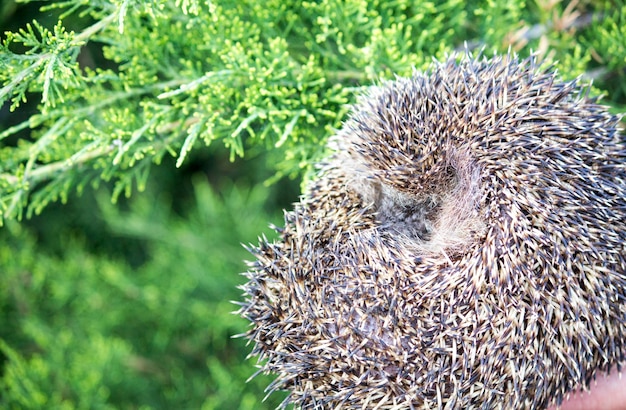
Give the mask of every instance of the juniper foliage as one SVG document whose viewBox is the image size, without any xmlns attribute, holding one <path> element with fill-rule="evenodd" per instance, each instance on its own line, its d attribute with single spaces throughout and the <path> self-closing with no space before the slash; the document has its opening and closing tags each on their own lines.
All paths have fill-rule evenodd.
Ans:
<svg viewBox="0 0 626 410">
<path fill-rule="evenodd" d="M 592 4 L 539 1 L 528 6 L 522 1 L 483 1 L 466 4 L 460 1 L 369 1 L 360 0 L 307 2 L 293 1 L 237 1 L 203 2 L 190 0 L 133 2 L 129 0 L 67 1 L 46 3 L 41 12 L 58 14 L 58 23 L 48 27 L 36 20 L 13 32 L 6 32 L 0 46 L 0 103 L 7 103 L 12 112 L 31 99 L 38 103 L 34 114 L 0 132 L 0 140 L 5 141 L 0 152 L 0 220 L 32 216 L 54 200 L 67 201 L 68 193 L 102 181 L 114 181 L 113 199 L 144 188 L 152 165 L 160 163 L 165 155 L 175 156 L 180 167 L 189 152 L 218 141 L 228 149 L 232 160 L 243 156 L 246 149 L 271 150 L 276 177 L 297 175 L 323 154 L 323 141 L 340 124 L 355 87 L 423 67 L 432 56 L 440 57 L 465 43 L 501 52 L 512 46 L 525 54 L 532 48 L 560 61 L 559 66 L 568 77 L 585 73 L 599 63 L 608 70 L 601 75 L 623 79 L 624 58 L 624 5 L 605 4 L 605 9 L 592 9 Z M 63 21 L 80 18 L 81 26 L 70 30 Z M 21 130 L 29 130 L 28 136 L 12 140 Z"/>
<path fill-rule="evenodd" d="M 101 234 L 129 244 L 141 242 L 147 261 L 135 267 L 119 255 L 90 251 L 82 235 L 69 236 L 65 228 L 56 239 L 65 250 L 60 254 L 40 245 L 35 235 L 23 224 L 9 221 L 1 234 L 0 259 L 2 282 L 0 292 L 0 409 L 252 409 L 277 407 L 281 397 L 274 397 L 262 404 L 264 378 L 246 383 L 254 369 L 245 362 L 245 341 L 230 339 L 247 325 L 230 313 L 234 308 L 229 300 L 237 298 L 238 271 L 246 252 L 239 244 L 241 240 L 250 241 L 279 215 L 262 212 L 267 193 L 263 187 L 224 186 L 219 194 L 202 178 L 195 178 L 193 198 L 196 204 L 177 214 L 172 211 L 169 201 L 161 196 L 141 196 L 126 211 L 113 206 L 102 191 L 97 198 L 106 227 Z"/>
</svg>

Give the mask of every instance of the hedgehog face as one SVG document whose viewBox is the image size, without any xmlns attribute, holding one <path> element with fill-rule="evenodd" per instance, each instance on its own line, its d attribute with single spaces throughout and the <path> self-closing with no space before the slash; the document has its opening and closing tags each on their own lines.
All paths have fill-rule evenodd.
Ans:
<svg viewBox="0 0 626 410">
<path fill-rule="evenodd" d="M 422 251 L 433 253 L 449 252 L 457 253 L 471 245 L 480 232 L 485 229 L 484 218 L 480 211 L 480 168 L 465 150 L 447 154 L 447 167 L 439 169 L 440 176 L 436 175 L 436 167 L 429 169 L 432 180 L 440 181 L 438 185 L 420 183 L 420 188 L 416 190 L 417 182 L 411 190 L 400 189 L 402 182 L 413 177 L 408 173 L 396 173 L 397 169 L 378 169 L 368 172 L 362 164 L 355 166 L 350 158 L 342 159 L 339 163 L 345 173 L 352 176 L 352 181 L 348 184 L 361 199 L 375 219 L 379 230 L 392 232 L 419 246 Z"/>
<path fill-rule="evenodd" d="M 280 240 L 253 248 L 256 259 L 250 266 L 241 314 L 253 323 L 247 337 L 253 340 L 264 371 L 278 375 L 270 389 L 289 390 L 288 400 L 301 408 L 465 408 L 540 409 L 559 402 L 572 389 L 588 386 L 595 373 L 624 360 L 626 335 L 626 148 L 617 128 L 619 119 L 583 96 L 583 89 L 574 82 L 562 83 L 552 73 L 540 71 L 534 59 L 519 61 L 516 57 L 481 59 L 466 56 L 435 64 L 429 72 L 379 85 L 361 99 L 341 131 L 330 141 L 335 152 L 294 210 L 286 214 Z"/>
</svg>

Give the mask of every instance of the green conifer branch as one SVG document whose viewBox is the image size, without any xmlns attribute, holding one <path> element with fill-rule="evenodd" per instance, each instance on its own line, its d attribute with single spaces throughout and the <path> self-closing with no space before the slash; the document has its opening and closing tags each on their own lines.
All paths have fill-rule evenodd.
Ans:
<svg viewBox="0 0 626 410">
<path fill-rule="evenodd" d="M 480 44 L 487 53 L 512 49 L 525 55 L 533 49 L 557 65 L 564 77 L 572 78 L 585 73 L 601 73 L 603 79 L 624 78 L 622 15 L 607 8 L 540 2 L 529 8 L 522 0 L 503 3 L 486 1 L 469 4 L 460 1 L 372 2 L 363 0 L 306 2 L 267 1 L 207 2 L 172 0 L 164 2 L 96 1 L 68 0 L 46 6 L 46 12 L 64 8 L 61 18 L 67 20 L 78 14 L 91 17 L 93 23 L 76 32 L 66 30 L 62 20 L 49 29 L 36 21 L 16 33 L 7 33 L 0 46 L 0 100 L 16 111 L 26 100 L 40 99 L 38 112 L 28 120 L 0 130 L 0 144 L 28 130 L 30 135 L 15 144 L 0 145 L 0 221 L 41 209 L 43 205 L 87 184 L 112 180 L 116 185 L 114 192 L 129 194 L 135 184 L 140 187 L 151 164 L 160 162 L 164 155 L 177 156 L 176 166 L 181 167 L 190 152 L 220 140 L 234 161 L 253 146 L 267 151 L 275 168 L 275 179 L 310 172 L 312 163 L 324 154 L 324 140 L 338 128 L 356 90 L 384 78 L 406 74 L 466 44 Z M 89 61 L 90 53 L 101 47 L 105 64 L 98 68 Z M 616 105 L 623 94 L 616 93 Z"/>
</svg>

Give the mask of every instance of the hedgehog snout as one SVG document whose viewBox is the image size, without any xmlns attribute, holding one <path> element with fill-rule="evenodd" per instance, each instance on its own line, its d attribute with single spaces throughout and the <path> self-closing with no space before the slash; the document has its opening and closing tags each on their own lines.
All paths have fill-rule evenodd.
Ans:
<svg viewBox="0 0 626 410">
<path fill-rule="evenodd" d="M 435 219 L 440 208 L 441 201 L 436 195 L 428 195 L 424 197 L 403 193 L 379 182 L 375 188 L 376 198 L 373 208 L 378 222 L 383 229 L 388 229 L 407 236 L 421 242 L 429 241 L 431 239 L 435 223 Z"/>
</svg>

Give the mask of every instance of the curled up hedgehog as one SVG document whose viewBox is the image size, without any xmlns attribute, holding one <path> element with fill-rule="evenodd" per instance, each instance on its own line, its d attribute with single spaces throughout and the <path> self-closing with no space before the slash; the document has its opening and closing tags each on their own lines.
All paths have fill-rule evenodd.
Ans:
<svg viewBox="0 0 626 410">
<path fill-rule="evenodd" d="M 252 250 L 257 259 L 249 265 L 240 314 L 253 323 L 248 333 L 262 370 L 277 375 L 269 390 L 288 390 L 286 402 L 302 409 L 413 409 L 540 409 L 562 402 L 570 392 L 587 388 L 596 376 L 623 361 L 626 350 L 626 145 L 618 129 L 619 119 L 587 96 L 588 88 L 561 80 L 549 70 L 542 70 L 535 58 L 521 60 L 514 56 L 487 58 L 468 55 L 433 64 L 427 72 L 379 84 L 360 99 L 342 129 L 331 140 L 332 154 L 293 211 L 287 213 L 277 242 L 263 241 Z"/>
</svg>

